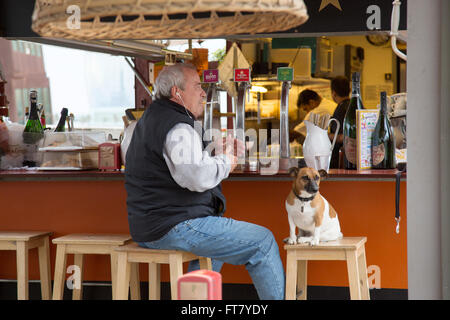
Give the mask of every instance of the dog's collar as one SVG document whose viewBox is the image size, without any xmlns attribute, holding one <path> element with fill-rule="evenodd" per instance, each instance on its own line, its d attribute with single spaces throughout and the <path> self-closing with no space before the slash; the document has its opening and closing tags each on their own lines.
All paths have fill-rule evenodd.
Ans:
<svg viewBox="0 0 450 320">
<path fill-rule="evenodd" d="M 294 194 L 300 201 L 305 202 L 312 201 L 314 199 L 315 195 L 312 196 L 308 198 L 305 198 L 298 195 L 294 189 L 294 187 L 292 190 Z"/>
</svg>

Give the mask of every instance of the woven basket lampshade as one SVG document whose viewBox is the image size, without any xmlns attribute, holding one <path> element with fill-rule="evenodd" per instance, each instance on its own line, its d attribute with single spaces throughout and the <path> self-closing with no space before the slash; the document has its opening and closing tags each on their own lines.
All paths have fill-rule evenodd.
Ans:
<svg viewBox="0 0 450 320">
<path fill-rule="evenodd" d="M 91 39 L 162 39 L 185 38 L 210 38 L 241 34 L 266 33 L 285 30 L 301 25 L 308 19 L 307 11 L 303 0 L 36 0 L 32 21 L 32 29 L 41 36 L 59 38 L 86 40 Z"/>
</svg>

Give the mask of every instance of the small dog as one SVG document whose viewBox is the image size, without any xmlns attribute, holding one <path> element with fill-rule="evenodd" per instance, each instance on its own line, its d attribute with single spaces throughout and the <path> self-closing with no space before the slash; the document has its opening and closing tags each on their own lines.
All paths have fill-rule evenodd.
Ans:
<svg viewBox="0 0 450 320">
<path fill-rule="evenodd" d="M 320 241 L 331 241 L 343 238 L 343 236 L 340 230 L 340 226 L 337 214 L 335 210 L 319 192 L 319 186 L 321 178 L 325 178 L 328 173 L 324 170 L 317 170 L 307 167 L 299 168 L 295 167 L 289 169 L 289 173 L 294 178 L 293 187 L 288 196 L 285 203 L 290 227 L 290 236 L 283 241 L 289 244 L 295 244 L 308 243 L 311 245 L 318 245 Z M 299 230 L 299 235 L 294 232 L 297 226 Z"/>
</svg>

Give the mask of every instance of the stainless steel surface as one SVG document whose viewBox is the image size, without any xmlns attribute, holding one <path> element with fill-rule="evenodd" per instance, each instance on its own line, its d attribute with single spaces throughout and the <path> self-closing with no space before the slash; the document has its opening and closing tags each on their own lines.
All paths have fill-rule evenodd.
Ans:
<svg viewBox="0 0 450 320">
<path fill-rule="evenodd" d="M 289 90 L 291 87 L 291 81 L 284 81 L 282 84 L 281 98 L 280 109 L 280 158 L 290 158 L 289 133 Z"/>
<path fill-rule="evenodd" d="M 215 83 L 211 83 L 213 84 L 210 84 L 207 90 L 207 100 L 204 109 L 203 123 L 203 127 L 205 131 L 205 138 L 209 141 L 213 140 L 212 139 L 212 131 L 211 133 L 213 118 L 213 107 L 217 102 L 218 104 L 217 88 Z"/>
</svg>

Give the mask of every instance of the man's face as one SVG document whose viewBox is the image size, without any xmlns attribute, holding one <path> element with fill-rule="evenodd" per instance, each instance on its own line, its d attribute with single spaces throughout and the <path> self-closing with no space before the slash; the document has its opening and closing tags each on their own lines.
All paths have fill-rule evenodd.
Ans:
<svg viewBox="0 0 450 320">
<path fill-rule="evenodd" d="M 301 108 L 307 112 L 309 112 L 315 109 L 319 104 L 319 102 L 311 99 L 312 100 L 309 100 L 307 104 L 301 104 L 300 107 Z"/>
<path fill-rule="evenodd" d="M 200 79 L 196 71 L 191 69 L 184 69 L 185 89 L 183 90 L 180 89 L 180 93 L 185 106 L 193 115 L 197 118 L 203 114 L 204 108 L 204 102 L 206 97 L 206 93 L 202 88 Z"/>
</svg>

